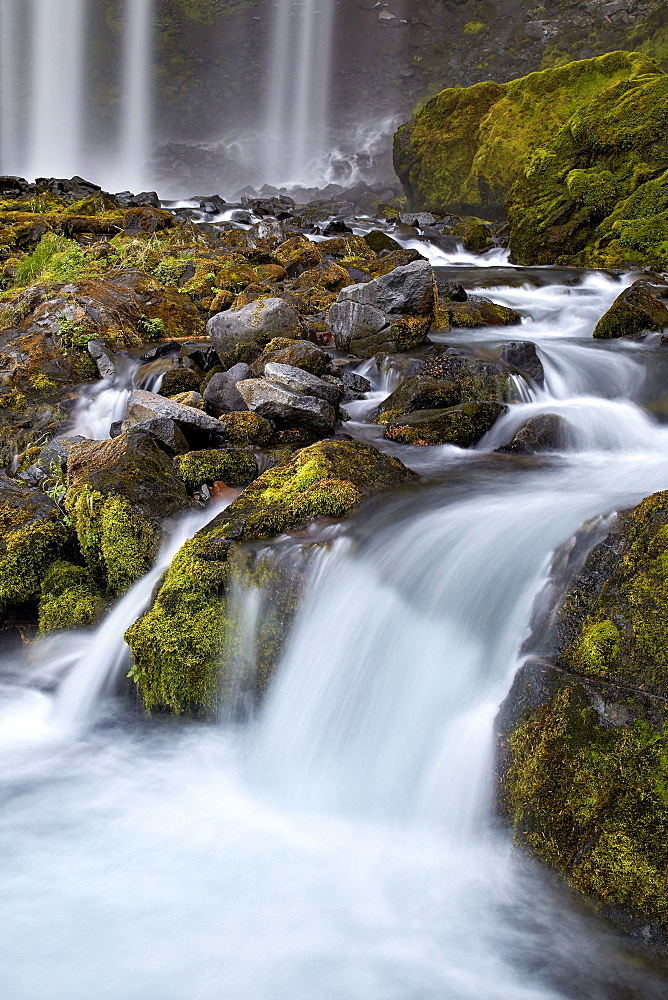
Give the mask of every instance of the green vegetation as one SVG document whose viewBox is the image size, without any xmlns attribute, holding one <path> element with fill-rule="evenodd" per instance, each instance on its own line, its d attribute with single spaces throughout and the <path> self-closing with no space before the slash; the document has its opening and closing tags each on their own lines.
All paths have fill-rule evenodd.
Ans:
<svg viewBox="0 0 668 1000">
<path fill-rule="evenodd" d="M 48 233 L 43 236 L 33 252 L 20 259 L 16 265 L 15 284 L 19 286 L 26 286 L 38 281 L 53 283 L 75 281 L 94 272 L 90 259 L 75 241 L 54 233 Z"/>
<path fill-rule="evenodd" d="M 174 459 L 178 475 L 189 490 L 197 489 L 205 483 L 210 485 L 219 480 L 232 487 L 248 485 L 258 474 L 257 460 L 250 452 L 239 450 L 213 450 L 193 451 Z"/>
</svg>

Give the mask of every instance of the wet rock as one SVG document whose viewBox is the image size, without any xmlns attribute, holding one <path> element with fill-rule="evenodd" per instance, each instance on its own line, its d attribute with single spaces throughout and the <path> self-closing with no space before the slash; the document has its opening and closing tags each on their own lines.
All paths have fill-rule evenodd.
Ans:
<svg viewBox="0 0 668 1000">
<path fill-rule="evenodd" d="M 495 303 L 483 296 L 475 295 L 467 295 L 466 300 L 442 301 L 437 312 L 436 326 L 440 330 L 447 330 L 451 327 L 476 328 L 491 326 L 507 326 L 521 323 L 522 316 L 515 310 Z"/>
<path fill-rule="evenodd" d="M 69 454 L 74 445 L 86 440 L 83 436 L 78 435 L 70 437 L 56 437 L 40 449 L 36 461 L 17 477 L 37 487 L 47 478 L 52 475 L 55 469 L 65 471 Z"/>
<path fill-rule="evenodd" d="M 270 421 L 253 412 L 246 411 L 244 412 L 232 412 L 221 415 L 218 420 L 222 441 L 227 444 L 237 446 L 249 446 L 265 447 L 275 440 L 276 432 Z"/>
<path fill-rule="evenodd" d="M 468 300 L 468 296 L 463 286 L 459 284 L 451 282 L 443 282 L 439 281 L 438 286 L 439 296 L 442 301 L 465 302 Z"/>
<path fill-rule="evenodd" d="M 302 427 L 320 436 L 328 435 L 333 431 L 337 417 L 335 409 L 323 399 L 289 390 L 278 384 L 262 379 L 252 379 L 238 384 L 238 389 L 250 410 L 282 427 Z"/>
<path fill-rule="evenodd" d="M 168 417 L 155 417 L 130 425 L 133 432 L 146 434 L 154 438 L 165 451 L 172 455 L 178 455 L 190 451 L 190 445 L 176 422 Z M 111 438 L 119 437 L 124 431 L 124 421 L 119 421 L 112 429 Z"/>
<path fill-rule="evenodd" d="M 87 347 L 88 352 L 94 361 L 101 379 L 112 378 L 117 374 L 117 362 L 113 352 L 110 351 L 102 341 L 89 341 Z"/>
<path fill-rule="evenodd" d="M 568 439 L 569 431 L 567 422 L 561 417 L 555 414 L 542 414 L 528 420 L 514 435 L 510 442 L 498 450 L 504 452 L 515 454 L 531 454 L 560 449 Z"/>
<path fill-rule="evenodd" d="M 434 225 L 437 221 L 435 216 L 428 212 L 401 212 L 398 217 L 401 223 L 405 225 L 419 228 L 423 228 Z"/>
<path fill-rule="evenodd" d="M 342 376 L 342 380 L 344 388 L 354 393 L 362 395 L 371 391 L 372 385 L 370 381 L 364 377 L 356 373 L 349 371 L 345 371 Z"/>
<path fill-rule="evenodd" d="M 38 596 L 44 574 L 52 563 L 74 550 L 74 540 L 72 530 L 64 521 L 54 501 L 40 491 L 0 473 L 0 611 L 4 613 L 8 607 L 26 602 Z"/>
<path fill-rule="evenodd" d="M 218 415 L 228 412 L 247 410 L 246 404 L 236 387 L 238 382 L 248 379 L 252 371 L 246 363 L 239 363 L 227 371 L 216 373 L 209 379 L 204 392 L 204 400 L 211 410 Z"/>
<path fill-rule="evenodd" d="M 177 354 L 181 351 L 182 345 L 179 341 L 170 340 L 164 343 L 159 344 L 149 350 L 142 355 L 141 361 L 145 363 L 151 362 L 169 355 Z"/>
<path fill-rule="evenodd" d="M 337 380 L 331 382 L 321 379 L 302 369 L 284 364 L 269 362 L 264 367 L 265 378 L 274 383 L 283 386 L 291 391 L 304 395 L 310 395 L 324 400 L 334 407 L 338 406 L 343 390 L 343 384 Z"/>
<path fill-rule="evenodd" d="M 287 234 L 282 224 L 277 219 L 265 218 L 251 227 L 247 234 L 248 245 L 251 247 L 259 247 L 264 246 L 277 247 L 287 239 Z"/>
<path fill-rule="evenodd" d="M 460 387 L 455 383 L 440 379 L 435 379 L 420 375 L 407 377 L 373 412 L 370 419 L 378 423 L 387 423 L 413 411 L 439 409 L 455 406 L 461 402 L 462 393 Z"/>
<path fill-rule="evenodd" d="M 327 373 L 329 361 L 329 355 L 318 347 L 310 343 L 302 341 L 292 341 L 285 339 L 277 339 L 268 344 L 266 348 L 257 360 L 251 367 L 252 373 L 259 377 L 264 374 L 265 366 L 268 362 L 283 364 L 302 369 L 318 377 Z"/>
<path fill-rule="evenodd" d="M 516 369 L 537 385 L 542 386 L 545 378 L 543 366 L 534 343 L 521 341 L 509 341 L 503 345 L 501 356 L 502 360 Z"/>
<path fill-rule="evenodd" d="M 123 220 L 123 229 L 129 235 L 147 233 L 151 234 L 164 229 L 174 227 L 175 219 L 172 213 L 152 206 L 144 206 L 129 209 Z"/>
<path fill-rule="evenodd" d="M 506 408 L 498 403 L 477 401 L 463 404 L 447 409 L 438 409 L 415 411 L 390 422 L 386 427 L 385 438 L 400 443 L 424 446 L 450 444 L 466 449 L 479 441 Z"/>
<path fill-rule="evenodd" d="M 655 284 L 645 281 L 637 281 L 621 293 L 610 308 L 599 321 L 592 336 L 599 339 L 630 337 L 649 331 L 661 332 L 668 327 L 668 286 Z"/>
<path fill-rule="evenodd" d="M 174 422 L 185 435 L 188 440 L 193 442 L 215 440 L 220 436 L 220 426 L 217 420 L 198 409 L 180 404 L 157 394 L 141 390 L 133 390 L 128 400 L 123 426 L 124 431 L 131 430 L 133 426 L 155 418 L 165 418 Z"/>
<path fill-rule="evenodd" d="M 262 347 L 275 338 L 299 339 L 302 329 L 300 317 L 296 310 L 280 298 L 267 298 L 250 303 L 240 309 L 220 313 L 211 318 L 206 326 L 214 347 L 219 355 L 232 351 L 236 346 L 243 343 L 254 344 Z"/>
<path fill-rule="evenodd" d="M 469 402 L 481 400 L 488 401 L 505 402 L 509 394 L 509 374 L 501 365 L 467 356 L 447 352 L 422 363 L 420 374 L 428 378 L 443 379 L 457 384 L 461 392 L 462 401 Z"/>
<path fill-rule="evenodd" d="M 418 261 L 395 269 L 366 283 L 349 286 L 341 291 L 336 302 L 330 307 L 327 321 L 338 348 L 362 357 L 370 357 L 382 350 L 391 353 L 411 349 L 424 341 L 432 321 L 435 301 L 432 267 L 425 261 Z"/>
<path fill-rule="evenodd" d="M 249 451 L 228 449 L 192 451 L 175 459 L 176 473 L 190 491 L 197 490 L 205 483 L 210 486 L 217 482 L 233 487 L 246 486 L 258 476 L 258 466 L 256 458 Z"/>
<path fill-rule="evenodd" d="M 381 230 L 373 230 L 362 237 L 369 247 L 377 254 L 383 251 L 396 251 L 402 249 L 401 245 L 387 234 Z"/>
<path fill-rule="evenodd" d="M 126 637 L 133 654 L 139 689 L 147 708 L 160 706 L 177 713 L 189 711 L 215 715 L 225 688 L 216 679 L 226 668 L 224 644 L 230 560 L 234 560 L 240 541 L 269 538 L 300 527 L 319 516 L 343 517 L 364 500 L 379 492 L 414 483 L 418 478 L 400 463 L 363 443 L 347 441 L 326 441 L 300 450 L 288 461 L 260 476 L 222 513 L 180 549 L 164 579 L 151 609 L 128 630 Z M 265 671 L 264 687 L 281 650 L 277 648 Z"/>
<path fill-rule="evenodd" d="M 514 826 L 516 841 L 556 870 L 575 890 L 590 897 L 604 915 L 647 942 L 664 940 L 668 925 L 668 880 L 664 831 L 668 823 L 665 793 L 665 731 L 668 696 L 665 665 L 668 640 L 665 556 L 668 525 L 668 493 L 653 494 L 635 508 L 619 515 L 579 568 L 560 555 L 554 565 L 571 580 L 557 590 L 548 625 L 531 638 L 530 657 L 518 674 L 498 717 L 498 807 Z"/>
</svg>

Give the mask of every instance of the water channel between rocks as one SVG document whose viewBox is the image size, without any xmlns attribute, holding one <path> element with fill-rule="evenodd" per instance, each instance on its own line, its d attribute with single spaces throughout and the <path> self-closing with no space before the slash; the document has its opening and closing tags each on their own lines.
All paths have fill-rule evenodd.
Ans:
<svg viewBox="0 0 668 1000">
<path fill-rule="evenodd" d="M 546 372 L 545 386 L 524 395 L 473 450 L 393 445 L 363 420 L 392 387 L 393 371 L 377 377 L 369 399 L 351 405 L 347 434 L 372 440 L 413 467 L 425 479 L 421 487 L 374 501 L 330 532 L 334 542 L 312 561 L 309 585 L 268 698 L 256 718 L 210 726 L 162 718 L 145 720 L 126 699 L 94 700 L 123 664 L 122 631 L 148 600 L 160 566 L 124 598 L 94 635 L 76 634 L 42 649 L 38 664 L 7 656 L 0 672 L 0 852 L 5 860 L 0 898 L 2 995 L 10 1000 L 147 1000 L 218 1000 L 312 1000 L 652 1000 L 667 995 L 668 974 L 628 955 L 619 939 L 511 847 L 510 836 L 493 822 L 491 795 L 494 717 L 517 668 L 534 600 L 546 578 L 552 553 L 590 519 L 636 502 L 668 484 L 668 430 L 642 408 L 659 397 L 666 362 L 658 342 L 600 344 L 591 331 L 627 279 L 592 273 L 510 269 L 502 258 L 445 257 L 433 251 L 432 264 L 527 316 L 522 328 L 451 332 L 446 341 L 462 349 L 495 349 L 507 339 L 535 342 Z M 569 451 L 522 458 L 494 453 L 529 416 L 559 413 L 572 428 Z M 123 403 L 126 384 L 100 392 L 78 415 L 78 429 L 98 436 Z M 263 595 L 239 590 L 235 604 L 245 619 L 245 655 L 253 657 L 253 621 L 261 615 Z M 200 524 L 180 525 L 183 538 Z"/>
</svg>

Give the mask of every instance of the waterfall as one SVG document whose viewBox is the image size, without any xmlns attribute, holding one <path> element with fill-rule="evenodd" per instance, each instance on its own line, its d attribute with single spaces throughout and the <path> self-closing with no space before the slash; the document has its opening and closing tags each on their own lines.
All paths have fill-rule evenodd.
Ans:
<svg viewBox="0 0 668 1000">
<path fill-rule="evenodd" d="M 126 0 L 126 21 L 124 45 L 121 139 L 121 161 L 119 171 L 124 183 L 133 190 L 137 191 L 147 186 L 145 170 L 150 151 L 152 55 L 152 26 L 153 0 Z"/>
<path fill-rule="evenodd" d="M 101 161 L 91 151 L 92 142 L 86 128 L 97 112 L 89 71 L 87 52 L 96 50 L 97 34 L 105 30 L 103 18 L 93 16 L 96 8 L 89 0 L 32 0 L 26 8 L 19 0 L 2 0 L 0 7 L 0 172 L 19 173 L 31 179 L 40 176 L 72 177 L 90 172 L 111 190 L 131 186 L 135 191 L 147 186 L 146 167 L 150 154 L 152 88 L 153 0 L 125 0 L 122 34 L 121 77 L 116 137 L 112 135 L 113 152 Z M 24 60 L 27 65 L 25 82 L 21 71 Z"/>
<path fill-rule="evenodd" d="M 85 0 L 34 0 L 32 15 L 31 76 L 29 107 L 29 149 L 26 173 L 30 176 L 47 176 L 69 177 L 82 171 L 82 157 L 84 137 L 84 87 L 86 36 L 85 26 L 87 10 Z"/>
<path fill-rule="evenodd" d="M 265 177 L 275 183 L 306 182 L 315 162 L 323 157 L 327 150 L 329 135 L 328 111 L 329 107 L 335 5 L 335 0 L 277 0 L 269 78 L 267 82 L 267 114 L 265 128 Z"/>
</svg>

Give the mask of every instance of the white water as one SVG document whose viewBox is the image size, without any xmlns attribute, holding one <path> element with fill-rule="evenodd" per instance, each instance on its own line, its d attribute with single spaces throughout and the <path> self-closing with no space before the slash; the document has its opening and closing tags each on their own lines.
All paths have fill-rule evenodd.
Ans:
<svg viewBox="0 0 668 1000">
<path fill-rule="evenodd" d="M 29 177 L 44 176 L 70 177 L 82 171 L 82 151 L 84 147 L 84 92 L 86 37 L 86 0 L 33 0 L 32 17 L 31 86 L 28 106 L 29 112 L 29 151 L 24 173 Z"/>
<path fill-rule="evenodd" d="M 3 984 L 10 999 L 173 1000 L 285 1000 L 576 1000 L 661 1000 L 666 981 L 626 959 L 617 942 L 523 861 L 488 823 L 493 716 L 512 678 L 534 595 L 540 591 L 553 549 L 570 538 L 584 520 L 668 486 L 668 429 L 653 422 L 635 405 L 653 356 L 591 341 L 592 326 L 621 286 L 592 276 L 579 288 L 490 290 L 491 297 L 525 307 L 524 327 L 461 334 L 467 344 L 531 338 L 547 365 L 547 387 L 504 417 L 508 437 L 520 416 L 560 406 L 581 435 L 565 453 L 529 466 L 505 456 L 488 456 L 493 440 L 471 453 L 452 448 L 400 449 L 401 457 L 429 469 L 433 483 L 375 506 L 346 525 L 330 556 L 319 561 L 272 692 L 256 725 L 212 729 L 170 721 L 131 723 L 120 706 L 115 725 L 54 743 L 44 732 L 54 701 L 10 674 L 0 693 L 0 918 L 3 928 Z M 236 595 L 245 616 L 239 662 L 254 657 L 253 619 L 260 619 L 264 594 Z"/>
<path fill-rule="evenodd" d="M 147 166 L 151 145 L 153 0 L 124 0 L 121 50 L 118 55 L 121 68 L 118 118 L 107 150 L 103 156 L 93 154 L 89 130 L 96 113 L 88 54 L 95 51 L 98 40 L 96 33 L 107 27 L 94 0 L 1 0 L 0 15 L 0 172 L 20 174 L 32 179 L 38 176 L 69 177 L 91 173 L 112 191 L 131 186 L 136 190 L 147 186 Z"/>
<path fill-rule="evenodd" d="M 264 180 L 277 185 L 308 182 L 315 164 L 324 159 L 329 143 L 329 123 L 328 116 L 335 7 L 335 0 L 277 0 L 268 75 L 264 145 Z"/>
</svg>

